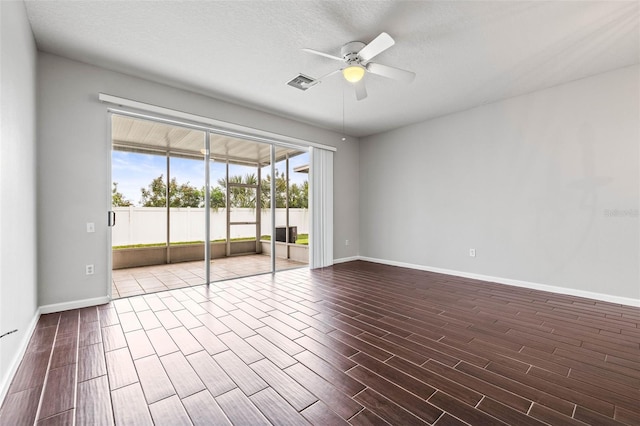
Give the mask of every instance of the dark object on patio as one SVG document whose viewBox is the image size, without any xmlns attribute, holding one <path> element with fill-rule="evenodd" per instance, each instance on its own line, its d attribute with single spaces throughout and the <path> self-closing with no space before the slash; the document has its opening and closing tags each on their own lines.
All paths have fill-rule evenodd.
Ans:
<svg viewBox="0 0 640 426">
<path fill-rule="evenodd" d="M 276 241 L 279 242 L 286 242 L 286 227 L 276 227 Z M 297 239 L 297 226 L 293 226 L 289 227 L 289 243 L 295 243 Z"/>
</svg>

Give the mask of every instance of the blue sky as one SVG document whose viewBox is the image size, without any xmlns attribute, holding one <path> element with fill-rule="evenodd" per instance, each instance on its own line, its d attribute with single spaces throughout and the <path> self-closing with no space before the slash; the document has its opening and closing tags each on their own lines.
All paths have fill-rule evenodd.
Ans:
<svg viewBox="0 0 640 426">
<path fill-rule="evenodd" d="M 120 151 L 112 151 L 112 182 L 118 182 L 118 189 L 125 197 L 136 205 L 140 205 L 141 193 L 140 189 L 148 187 L 152 180 L 161 175 L 166 176 L 166 156 L 143 154 Z M 200 187 L 204 186 L 204 166 L 202 161 L 178 158 L 171 158 L 171 178 L 176 177 L 178 184 L 188 183 L 193 186 Z M 309 177 L 306 173 L 294 173 L 292 168 L 309 163 L 309 154 L 305 153 L 290 159 L 291 172 L 290 177 L 291 183 L 300 184 Z M 225 163 L 212 162 L 211 167 L 211 187 L 217 186 L 217 180 L 225 175 Z M 242 167 L 230 165 L 230 175 L 246 174 L 248 169 Z M 275 166 L 280 172 L 284 172 L 284 161 Z M 263 177 L 266 176 L 263 169 Z"/>
</svg>

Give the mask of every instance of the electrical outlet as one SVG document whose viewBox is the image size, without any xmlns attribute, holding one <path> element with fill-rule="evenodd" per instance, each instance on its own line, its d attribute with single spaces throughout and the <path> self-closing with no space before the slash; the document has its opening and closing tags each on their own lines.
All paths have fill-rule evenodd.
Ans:
<svg viewBox="0 0 640 426">
<path fill-rule="evenodd" d="M 469 249 L 469 256 L 472 257 L 476 257 L 476 250 L 472 248 L 473 249 Z"/>
<path fill-rule="evenodd" d="M 94 265 L 92 264 L 88 264 L 90 265 L 86 265 L 86 275 L 93 275 L 94 273 Z"/>
<path fill-rule="evenodd" d="M 88 222 L 86 225 L 87 233 L 94 233 L 95 231 L 95 223 L 91 222 Z"/>
<path fill-rule="evenodd" d="M 349 241 L 347 238 L 345 241 L 345 246 L 349 246 Z"/>
</svg>

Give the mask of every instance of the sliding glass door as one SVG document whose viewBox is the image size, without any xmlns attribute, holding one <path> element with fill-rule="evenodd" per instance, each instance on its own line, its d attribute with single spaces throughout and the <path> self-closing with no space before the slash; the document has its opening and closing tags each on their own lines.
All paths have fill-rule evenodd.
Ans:
<svg viewBox="0 0 640 426">
<path fill-rule="evenodd" d="M 309 168 L 308 151 L 218 134 L 210 130 L 177 125 L 160 119 L 154 120 L 132 116 L 112 114 L 112 209 L 115 214 L 115 225 L 112 230 L 113 297 L 122 297 L 304 266 L 308 263 L 308 183 L 306 179 Z"/>
<path fill-rule="evenodd" d="M 112 297 L 122 297 L 205 283 L 205 192 L 205 154 L 206 132 L 149 120 L 145 120 L 119 115 L 112 115 L 112 210 L 115 216 L 115 223 L 112 229 Z"/>
<path fill-rule="evenodd" d="M 309 155 L 308 151 L 285 149 L 276 146 L 275 183 L 275 238 L 276 270 L 283 270 L 295 268 L 309 264 L 309 254 L 308 239 L 309 229 L 308 186 Z"/>
</svg>

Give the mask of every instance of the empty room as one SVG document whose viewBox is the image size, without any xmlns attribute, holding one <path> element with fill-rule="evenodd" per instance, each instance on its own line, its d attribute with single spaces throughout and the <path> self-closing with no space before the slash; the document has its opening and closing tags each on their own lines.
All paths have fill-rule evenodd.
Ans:
<svg viewBox="0 0 640 426">
<path fill-rule="evenodd" d="M 640 3 L 636 1 L 88 1 L 2 0 L 0 8 L 0 425 L 412 425 L 640 425 Z"/>
</svg>

